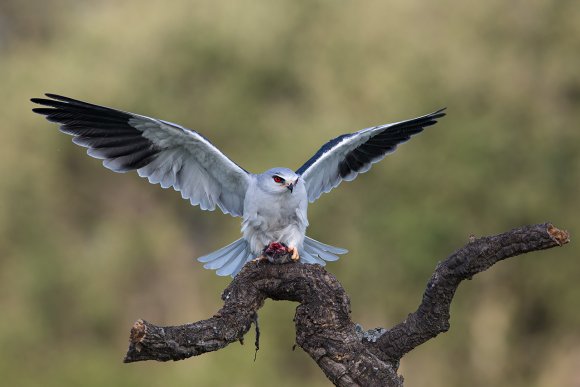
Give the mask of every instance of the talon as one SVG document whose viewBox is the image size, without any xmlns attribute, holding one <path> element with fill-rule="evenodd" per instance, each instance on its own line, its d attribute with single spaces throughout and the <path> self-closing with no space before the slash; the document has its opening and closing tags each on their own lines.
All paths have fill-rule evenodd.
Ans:
<svg viewBox="0 0 580 387">
<path fill-rule="evenodd" d="M 291 247 L 293 246 L 289 247 L 288 246 L 287 250 L 290 254 L 291 252 L 291 257 L 292 261 L 298 261 L 300 258 L 298 251 L 299 250 L 295 247 Z"/>
</svg>

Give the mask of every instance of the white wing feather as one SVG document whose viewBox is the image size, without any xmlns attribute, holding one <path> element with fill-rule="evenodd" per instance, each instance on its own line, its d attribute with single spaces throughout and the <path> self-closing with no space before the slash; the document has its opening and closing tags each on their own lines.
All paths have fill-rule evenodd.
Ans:
<svg viewBox="0 0 580 387">
<path fill-rule="evenodd" d="M 88 148 L 87 152 L 90 156 L 101 159 L 105 167 L 116 172 L 124 172 L 136 169 L 139 175 L 164 188 L 173 187 L 176 191 L 180 191 L 183 198 L 205 210 L 214 210 L 217 206 L 225 213 L 240 217 L 243 213 L 244 197 L 251 180 L 251 175 L 228 158 L 199 133 L 169 122 L 88 103 L 53 94 L 45 94 L 51 99 L 35 98 L 31 101 L 46 107 L 32 109 L 37 113 L 45 115 L 48 120 L 60 124 L 60 130 L 73 136 L 73 143 Z"/>
<path fill-rule="evenodd" d="M 153 119 L 148 117 L 135 115 L 129 122 L 132 126 L 142 131 L 143 136 L 159 147 L 164 149 L 154 162 L 137 170 L 139 176 L 147 178 L 153 184 L 160 183 L 163 188 L 171 186 L 193 205 L 200 205 L 200 209 L 213 211 L 217 205 L 225 213 L 240 217 L 243 213 L 243 202 L 250 179 L 249 173 L 244 170 L 228 158 L 211 143 L 198 133 L 169 122 Z"/>
</svg>

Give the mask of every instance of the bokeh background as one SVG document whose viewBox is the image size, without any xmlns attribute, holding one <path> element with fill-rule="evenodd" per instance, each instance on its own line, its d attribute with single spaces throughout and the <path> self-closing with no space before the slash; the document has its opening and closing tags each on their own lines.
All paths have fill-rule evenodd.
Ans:
<svg viewBox="0 0 580 387">
<path fill-rule="evenodd" d="M 230 281 L 202 268 L 194 259 L 239 237 L 239 220 L 191 207 L 176 192 L 152 186 L 132 172 L 122 176 L 107 170 L 31 110 L 30 98 L 51 92 L 173 121 L 200 131 L 244 168 L 257 173 L 273 166 L 299 167 L 323 143 L 338 134 L 421 115 L 447 105 L 449 115 L 352 183 L 345 183 L 310 207 L 311 237 L 349 249 L 350 253 L 327 268 L 338 277 L 351 296 L 353 319 L 366 328 L 393 326 L 416 308 L 435 264 L 468 241 L 468 236 L 499 233 L 524 224 L 549 221 L 572 232 L 572 245 L 508 260 L 460 286 L 452 307 L 451 330 L 405 356 L 400 370 L 409 386 L 580 386 L 580 266 L 574 238 L 579 235 L 580 121 L 580 4 L 576 1 L 376 1 L 192 1 L 2 0 L 0 9 L 0 384 L 7 386 L 324 386 L 329 384 L 314 362 L 298 348 L 294 352 L 293 303 L 268 301 L 261 311 L 261 348 L 254 362 L 253 330 L 245 343 L 181 362 L 122 364 L 130 326 L 139 317 L 165 326 L 204 319 L 221 307 L 220 293 Z"/>
</svg>

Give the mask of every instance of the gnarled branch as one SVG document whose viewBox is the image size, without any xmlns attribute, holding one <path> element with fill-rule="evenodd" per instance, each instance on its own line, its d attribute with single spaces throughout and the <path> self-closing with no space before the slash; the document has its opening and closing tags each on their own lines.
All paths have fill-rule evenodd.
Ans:
<svg viewBox="0 0 580 387">
<path fill-rule="evenodd" d="M 455 292 L 460 282 L 482 272 L 501 260 L 529 252 L 559 246 L 569 242 L 569 234 L 548 223 L 521 227 L 498 235 L 476 239 L 471 237 L 469 243 L 438 264 L 428 284 L 419 308 L 402 322 L 389 329 L 377 329 L 365 332 L 350 319 L 350 302 L 346 293 L 336 278 L 320 266 L 289 263 L 276 265 L 266 262 L 247 264 L 221 295 L 225 305 L 212 318 L 181 326 L 159 327 L 139 319 L 131 329 L 130 344 L 124 362 L 132 362 L 146 360 L 179 360 L 220 349 L 233 342 L 241 340 L 256 320 L 258 310 L 267 298 L 300 302 L 295 317 L 297 344 L 309 354 L 333 383 L 339 386 L 369 385 L 402 386 L 402 378 L 397 375 L 399 360 L 407 353 L 428 340 L 449 329 L 449 308 Z"/>
</svg>

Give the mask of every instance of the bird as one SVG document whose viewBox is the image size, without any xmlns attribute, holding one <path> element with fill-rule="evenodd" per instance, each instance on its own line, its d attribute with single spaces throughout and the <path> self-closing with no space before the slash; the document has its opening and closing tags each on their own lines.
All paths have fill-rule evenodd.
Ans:
<svg viewBox="0 0 580 387">
<path fill-rule="evenodd" d="M 297 170 L 280 167 L 272 168 L 258 174 L 250 173 L 231 160 L 200 133 L 171 122 L 94 104 L 47 92 L 44 98 L 30 98 L 33 103 L 42 106 L 33 108 L 33 112 L 43 115 L 48 121 L 59 124 L 59 130 L 72 136 L 73 143 L 86 148 L 89 156 L 102 160 L 103 167 L 121 173 L 136 170 L 138 175 L 163 188 L 171 187 L 193 205 L 211 211 L 218 208 L 225 214 L 241 218 L 241 238 L 218 250 L 198 258 L 205 268 L 215 270 L 217 275 L 234 277 L 248 261 L 263 258 L 263 252 L 270 247 L 284 246 L 293 260 L 308 264 L 325 265 L 327 261 L 335 261 L 348 250 L 323 243 L 306 236 L 308 224 L 307 211 L 308 205 L 344 181 L 351 181 L 416 134 L 421 132 L 446 114 L 444 108 L 423 116 L 403 121 L 371 127 L 339 136 L 327 142 Z"/>
</svg>

